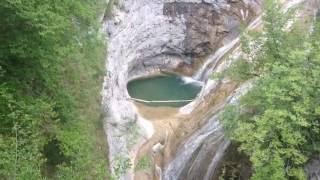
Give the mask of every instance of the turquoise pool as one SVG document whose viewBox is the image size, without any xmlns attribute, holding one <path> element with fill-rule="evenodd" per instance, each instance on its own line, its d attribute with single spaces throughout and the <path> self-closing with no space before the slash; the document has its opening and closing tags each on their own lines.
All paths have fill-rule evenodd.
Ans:
<svg viewBox="0 0 320 180">
<path fill-rule="evenodd" d="M 179 76 L 175 75 L 161 75 L 148 78 L 134 80 L 128 83 L 127 88 L 128 88 L 128 92 L 131 97 L 148 101 L 161 101 L 182 100 L 190 100 L 194 99 L 201 90 L 201 86 L 198 82 L 194 81 L 190 81 L 190 77 L 188 81 L 183 78 Z M 190 102 L 144 102 L 145 104 L 153 106 L 165 106 L 180 107 L 185 105 Z"/>
</svg>

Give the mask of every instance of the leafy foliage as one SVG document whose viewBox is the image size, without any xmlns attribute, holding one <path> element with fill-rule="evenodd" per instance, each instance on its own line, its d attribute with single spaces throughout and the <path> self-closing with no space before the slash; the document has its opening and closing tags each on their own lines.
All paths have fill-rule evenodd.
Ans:
<svg viewBox="0 0 320 180">
<path fill-rule="evenodd" d="M 127 145 L 130 150 L 133 146 L 134 145 L 138 142 L 140 133 L 140 129 L 138 125 L 133 121 L 131 122 L 129 122 L 128 125 L 127 129 L 128 135 L 127 139 L 128 143 Z"/>
<path fill-rule="evenodd" d="M 106 169 L 103 145 L 99 138 L 101 132 L 99 98 L 99 94 L 103 71 L 105 46 L 98 32 L 99 24 L 97 20 L 102 10 L 103 1 L 97 0 L 90 1 L 84 0 L 75 1 L 67 0 L 56 1 L 42 0 L 2 0 L 0 4 L 0 61 L 0 179 L 42 179 L 46 177 L 58 177 L 62 179 L 87 179 L 91 177 L 102 180 L 106 175 Z"/>
<path fill-rule="evenodd" d="M 114 175 L 115 177 L 112 178 L 118 179 L 122 176 L 126 174 L 127 170 L 131 168 L 132 164 L 130 158 L 124 155 L 119 155 L 113 160 L 115 161 L 115 165 L 113 167 Z"/>
<path fill-rule="evenodd" d="M 151 168 L 152 164 L 152 162 L 149 156 L 147 155 L 142 156 L 140 159 L 139 159 L 137 164 L 135 170 L 147 170 Z"/>
<path fill-rule="evenodd" d="M 240 149 L 250 156 L 255 171 L 252 179 L 262 180 L 265 179 L 305 179 L 303 167 L 310 156 L 315 153 L 319 153 L 320 143 L 320 115 L 319 111 L 320 103 L 320 83 L 319 79 L 320 71 L 320 47 L 319 36 L 320 26 L 316 25 L 315 32 L 309 34 L 301 31 L 301 28 L 294 28 L 289 32 L 284 31 L 285 23 L 282 13 L 280 13 L 279 6 L 272 1 L 267 1 L 266 8 L 267 12 L 264 18 L 265 23 L 264 32 L 257 37 L 264 42 L 260 45 L 258 54 L 250 59 L 249 56 L 243 58 L 243 62 L 235 66 L 233 72 L 228 74 L 232 77 L 244 71 L 255 76 L 246 76 L 245 79 L 254 77 L 258 77 L 254 87 L 245 95 L 240 100 L 238 105 L 231 106 L 227 108 L 223 115 L 222 121 L 228 136 L 233 140 L 240 143 Z M 249 46 L 247 53 L 251 51 Z M 258 40 L 255 36 L 254 40 Z"/>
</svg>

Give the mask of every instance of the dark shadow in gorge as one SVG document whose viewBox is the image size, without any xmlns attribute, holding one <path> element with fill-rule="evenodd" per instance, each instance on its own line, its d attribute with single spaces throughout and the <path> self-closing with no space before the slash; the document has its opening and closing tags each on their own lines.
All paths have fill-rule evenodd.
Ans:
<svg viewBox="0 0 320 180">
<path fill-rule="evenodd" d="M 247 156 L 243 153 L 239 152 L 238 149 L 239 146 L 236 144 L 231 144 L 225 153 L 217 170 L 217 172 L 213 178 L 215 180 L 222 180 L 220 179 L 227 180 L 249 180 L 252 174 L 252 166 L 248 156 Z"/>
</svg>

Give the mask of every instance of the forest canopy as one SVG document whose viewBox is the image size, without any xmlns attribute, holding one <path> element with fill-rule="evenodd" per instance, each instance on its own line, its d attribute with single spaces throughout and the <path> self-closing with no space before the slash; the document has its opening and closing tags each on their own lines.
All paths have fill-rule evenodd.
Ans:
<svg viewBox="0 0 320 180">
<path fill-rule="evenodd" d="M 100 99 L 99 95 L 103 72 L 105 52 L 105 44 L 99 32 L 99 19 L 102 14 L 105 1 L 99 0 L 1 0 L 0 5 L 0 122 L 0 179 L 40 179 L 58 177 L 62 179 L 87 179 L 92 176 L 101 179 L 106 177 L 106 167 L 105 146 L 101 139 L 102 135 L 100 111 Z"/>
<path fill-rule="evenodd" d="M 273 1 L 267 0 L 265 6 L 264 25 L 263 32 L 245 33 L 242 41 L 243 57 L 226 73 L 231 79 L 242 81 L 253 80 L 253 87 L 239 100 L 237 104 L 228 106 L 222 116 L 222 123 L 227 134 L 233 142 L 239 144 L 239 149 L 251 158 L 253 169 L 252 180 L 287 179 L 307 179 L 304 167 L 312 156 L 319 154 L 320 146 L 320 35 L 319 21 L 311 29 L 298 22 L 288 30 L 287 25 L 288 17 L 281 13 L 280 6 Z"/>
</svg>

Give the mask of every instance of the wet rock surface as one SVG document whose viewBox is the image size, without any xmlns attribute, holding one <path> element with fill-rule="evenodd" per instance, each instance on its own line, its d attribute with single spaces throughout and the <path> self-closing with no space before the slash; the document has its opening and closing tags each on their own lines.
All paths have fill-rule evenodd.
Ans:
<svg viewBox="0 0 320 180">
<path fill-rule="evenodd" d="M 186 27 L 185 38 L 183 42 L 182 42 L 184 50 L 184 55 L 193 58 L 205 56 L 211 53 L 223 44 L 223 40 L 227 37 L 230 39 L 238 35 L 239 31 L 239 25 L 248 23 L 252 18 L 257 13 L 253 6 L 248 6 L 242 1 L 207 1 L 209 0 L 198 3 L 192 2 L 175 2 L 165 3 L 163 10 L 164 15 L 171 17 L 173 22 L 178 18 L 184 18 Z"/>
<path fill-rule="evenodd" d="M 186 27 L 186 36 L 183 42 L 184 55 L 188 56 L 192 58 L 206 55 L 210 53 L 219 46 L 220 42 L 228 32 L 224 27 L 222 18 L 214 8 L 214 6 L 209 5 L 205 3 L 193 3 L 176 2 L 172 3 L 165 3 L 163 9 L 164 15 L 172 18 L 173 22 L 175 18 L 184 18 Z"/>
<path fill-rule="evenodd" d="M 119 159 L 128 158 L 133 164 L 140 147 L 154 135 L 153 125 L 138 114 L 136 105 L 129 98 L 127 91 L 127 82 L 135 78 L 157 74 L 163 71 L 184 72 L 193 75 L 200 60 L 207 61 L 209 56 L 214 54 L 220 48 L 231 42 L 239 35 L 239 24 L 247 24 L 261 13 L 261 0 L 119 0 L 118 6 L 114 10 L 113 18 L 105 20 L 105 29 L 108 35 L 107 73 L 105 79 L 103 93 L 103 105 L 107 115 L 104 126 L 108 139 L 110 167 L 119 166 Z M 166 172 L 169 158 L 174 166 L 171 172 L 172 178 L 169 173 L 166 179 L 212 179 L 219 160 L 226 148 L 224 145 L 229 144 L 225 140 L 221 129 L 210 128 L 196 137 L 201 139 L 194 150 L 188 147 L 184 150 L 182 145 L 186 145 L 194 133 L 196 129 L 200 130 L 206 126 L 212 127 L 216 121 L 211 122 L 206 118 L 197 117 L 191 119 L 184 124 L 178 124 L 176 130 L 185 130 L 174 134 L 184 134 L 180 136 L 171 136 L 174 142 L 168 151 L 168 145 L 161 141 L 162 150 L 158 154 L 164 154 L 175 155 L 175 157 L 160 156 L 168 158 L 156 167 L 159 179 Z M 310 175 L 310 179 L 319 178 L 319 158 L 310 162 L 306 169 Z M 208 85 L 207 96 L 198 99 L 203 105 L 213 98 L 209 94 L 216 93 L 215 87 L 222 82 L 209 84 L 205 75 L 204 83 Z M 119 179 L 134 179 L 134 167 L 130 167 L 126 174 L 121 174 Z M 221 98 L 224 102 L 226 98 L 236 88 L 232 86 L 228 92 L 223 90 Z M 197 104 L 196 109 L 204 108 L 197 115 L 208 113 L 209 109 Z M 186 155 L 180 159 L 178 155 L 179 150 Z M 209 133 L 207 137 L 201 138 L 201 134 Z M 147 179 L 154 176 L 148 174 Z M 225 82 L 220 86 L 226 86 Z M 191 139 L 190 143 L 195 144 Z"/>
<path fill-rule="evenodd" d="M 120 51 L 122 56 L 119 60 L 123 57 L 127 57 L 130 62 L 129 69 L 129 74 L 144 74 L 140 72 L 156 70 L 169 70 L 173 71 L 178 68 L 184 68 L 183 65 L 190 69 L 196 62 L 204 58 L 235 37 L 239 34 L 239 28 L 240 24 L 246 24 L 261 11 L 258 7 L 260 7 L 259 1 L 226 1 L 222 0 L 218 1 L 203 1 L 189 0 L 181 1 L 152 0 L 146 1 L 133 2 L 129 1 L 120 2 L 119 8 L 115 18 L 107 22 L 108 32 L 111 38 L 116 37 L 118 40 L 117 51 Z"/>
<path fill-rule="evenodd" d="M 307 164 L 305 168 L 305 172 L 306 171 L 308 176 L 308 180 L 320 180 L 320 155 L 316 156 L 314 156 Z"/>
<path fill-rule="evenodd" d="M 241 23 L 248 23 L 251 19 L 259 10 L 254 8 L 258 1 L 253 0 L 229 1 L 224 0 L 214 1 L 206 0 L 204 1 L 198 0 L 119 0 L 118 6 L 114 10 L 114 12 L 110 19 L 106 19 L 104 26 L 108 36 L 108 50 L 105 80 L 102 93 L 103 98 L 102 103 L 107 115 L 105 119 L 105 129 L 108 138 L 110 166 L 113 167 L 117 165 L 119 158 L 128 158 L 133 162 L 140 145 L 153 135 L 154 130 L 152 124 L 138 115 L 137 108 L 129 98 L 127 90 L 127 82 L 135 78 L 157 74 L 163 71 L 177 71 L 177 69 L 182 69 L 190 75 L 196 70 L 194 64 L 198 61 L 213 53 L 219 47 L 233 39 L 238 33 L 238 28 Z M 132 179 L 133 173 L 133 166 L 126 175 L 122 175 L 120 179 Z M 132 136 L 132 132 L 137 132 L 138 135 Z"/>
</svg>

